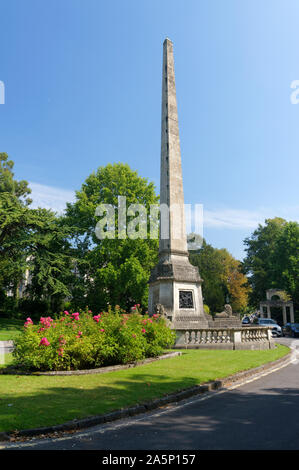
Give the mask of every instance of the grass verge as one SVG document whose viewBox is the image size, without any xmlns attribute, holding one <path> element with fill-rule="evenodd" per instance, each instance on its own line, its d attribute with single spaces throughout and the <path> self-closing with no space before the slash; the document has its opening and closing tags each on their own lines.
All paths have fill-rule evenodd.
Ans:
<svg viewBox="0 0 299 470">
<path fill-rule="evenodd" d="M 228 351 L 189 350 L 183 351 L 182 356 L 155 362 L 134 368 L 104 374 L 79 376 L 34 376 L 0 375 L 0 431 L 11 431 L 60 424 L 72 419 L 101 414 L 163 396 L 163 395 L 212 380 L 220 379 L 241 371 L 257 367 L 268 362 L 278 359 L 288 353 L 289 348 L 279 345 L 275 349 L 262 351 Z"/>
<path fill-rule="evenodd" d="M 0 318 L 0 341 L 5 341 L 14 340 L 21 332 L 23 328 L 24 322 L 24 320 L 20 320 L 4 318 Z"/>
</svg>

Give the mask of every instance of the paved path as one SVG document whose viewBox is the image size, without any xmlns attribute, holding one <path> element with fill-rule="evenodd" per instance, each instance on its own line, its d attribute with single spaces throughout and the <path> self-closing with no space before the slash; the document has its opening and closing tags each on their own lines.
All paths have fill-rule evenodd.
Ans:
<svg viewBox="0 0 299 470">
<path fill-rule="evenodd" d="M 41 449 L 120 450 L 163 450 L 240 449 L 299 449 L 299 363 L 293 363 L 274 372 L 229 390 L 214 392 L 205 396 L 192 398 L 182 403 L 134 418 L 100 426 L 59 439 L 35 440 L 21 444 L 7 444 L 5 448 Z M 299 348 L 299 341 L 284 338 L 278 341 L 287 344 L 291 343 Z"/>
</svg>

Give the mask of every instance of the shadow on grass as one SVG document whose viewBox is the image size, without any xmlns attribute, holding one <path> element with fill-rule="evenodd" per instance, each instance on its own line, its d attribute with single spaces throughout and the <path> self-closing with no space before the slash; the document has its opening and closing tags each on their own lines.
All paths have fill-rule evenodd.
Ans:
<svg viewBox="0 0 299 470">
<path fill-rule="evenodd" d="M 51 386 L 51 382 L 59 382 L 64 377 L 17 376 L 0 376 L 0 379 L 6 377 L 13 378 L 12 387 L 18 388 L 18 380 L 25 378 L 24 387 L 24 394 L 18 392 L 20 396 L 12 396 L 11 392 L 6 394 L 1 393 L 0 406 L 0 431 L 11 431 L 60 424 L 75 418 L 81 418 L 101 414 L 142 403 L 146 401 L 161 397 L 170 393 L 196 385 L 199 381 L 194 378 L 185 377 L 175 380 L 171 377 L 154 375 L 146 373 L 130 374 L 129 378 L 113 380 L 113 384 L 109 385 L 103 376 L 97 376 L 102 381 L 101 385 L 95 385 L 96 376 L 90 376 L 90 381 L 85 383 L 86 376 L 76 376 L 76 387 L 64 386 Z M 34 382 L 43 380 L 43 387 L 33 393 L 26 393 L 26 378 L 31 380 L 31 387 Z M 77 383 L 82 379 L 82 387 Z"/>
<path fill-rule="evenodd" d="M 211 400 L 199 401 L 177 408 L 171 409 L 150 419 L 140 420 L 124 428 L 107 430 L 104 434 L 91 432 L 87 439 L 80 439 L 75 436 L 70 440 L 61 442 L 64 449 L 71 448 L 75 445 L 76 449 L 127 449 L 154 449 L 158 450 L 167 449 L 219 449 L 261 449 L 265 450 L 276 449 L 298 449 L 299 421 L 299 388 L 255 388 L 248 391 L 246 387 L 242 389 L 237 389 L 213 396 Z M 42 396 L 46 400 L 53 400 L 52 406 L 55 407 L 56 399 L 61 396 L 62 388 L 53 388 Z M 30 446 L 34 448 L 55 449 L 59 448 L 59 441 L 45 443 L 41 442 Z M 63 392 L 71 395 L 78 392 L 71 388 L 63 389 Z M 84 398 L 93 400 L 93 394 L 86 393 Z M 134 383 L 126 391 L 135 393 Z M 128 385 L 126 381 L 119 381 L 119 386 Z M 107 387 L 105 391 L 112 394 L 111 388 Z M 102 388 L 98 388 L 97 392 L 102 392 Z"/>
<path fill-rule="evenodd" d="M 0 318 L 0 340 L 3 341 L 12 340 L 15 338 L 22 332 L 24 324 L 24 320 L 11 319 L 7 318 Z"/>
</svg>

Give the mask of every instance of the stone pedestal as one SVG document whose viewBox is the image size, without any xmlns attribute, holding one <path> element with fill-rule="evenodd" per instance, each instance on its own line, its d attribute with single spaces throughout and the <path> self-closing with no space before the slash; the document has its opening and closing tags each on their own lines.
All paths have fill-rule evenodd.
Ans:
<svg viewBox="0 0 299 470">
<path fill-rule="evenodd" d="M 201 284 L 202 282 L 197 268 L 190 263 L 187 255 L 176 255 L 172 253 L 160 257 L 160 261 L 151 273 L 149 293 L 149 314 L 156 313 L 158 305 L 162 305 L 167 318 L 171 321 L 173 328 L 183 329 L 192 326 L 201 328 L 208 327 L 208 321 L 204 313 Z"/>
</svg>

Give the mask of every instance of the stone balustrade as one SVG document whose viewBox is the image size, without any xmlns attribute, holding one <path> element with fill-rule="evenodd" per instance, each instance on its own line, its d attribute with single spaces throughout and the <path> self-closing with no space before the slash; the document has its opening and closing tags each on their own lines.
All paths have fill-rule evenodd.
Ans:
<svg viewBox="0 0 299 470">
<path fill-rule="evenodd" d="M 271 328 L 260 326 L 245 328 L 247 327 L 232 328 L 190 328 L 182 330 L 176 329 L 177 339 L 175 344 L 175 348 L 197 349 L 197 348 L 210 349 L 229 349 L 233 350 L 248 349 L 272 349 L 275 343 L 272 337 Z"/>
</svg>

